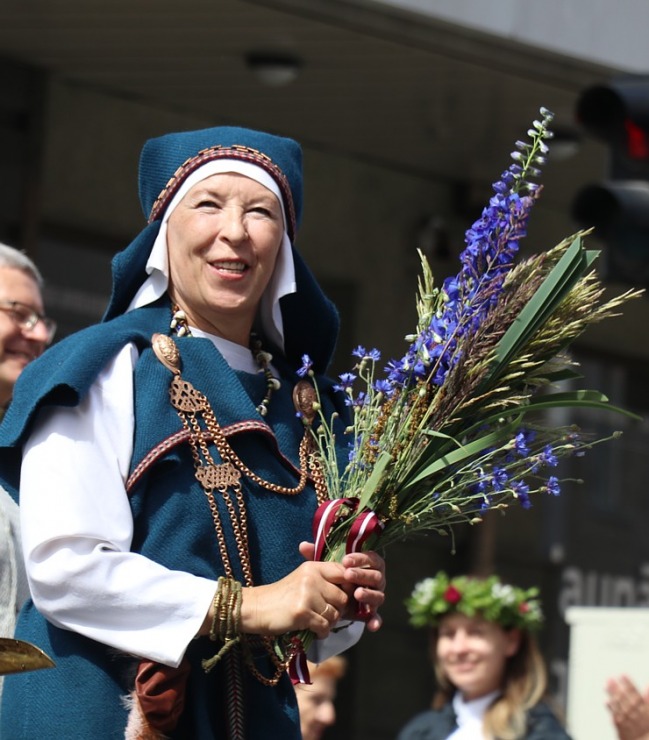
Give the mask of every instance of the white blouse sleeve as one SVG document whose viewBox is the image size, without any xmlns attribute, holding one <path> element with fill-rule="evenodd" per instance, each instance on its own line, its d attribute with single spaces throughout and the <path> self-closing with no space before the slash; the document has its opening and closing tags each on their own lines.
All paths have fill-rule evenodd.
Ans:
<svg viewBox="0 0 649 740">
<path fill-rule="evenodd" d="M 25 448 L 21 476 L 21 522 L 27 573 L 34 604 L 52 623 L 128 653 L 173 666 L 178 666 L 188 645 L 202 625 L 214 595 L 216 582 L 183 572 L 173 571 L 130 550 L 133 533 L 133 522 L 125 486 L 131 460 L 134 416 L 133 401 L 133 367 L 138 355 L 134 345 L 127 345 L 102 372 L 81 404 L 75 408 L 59 407 L 43 410 L 37 418 L 35 428 Z"/>
</svg>

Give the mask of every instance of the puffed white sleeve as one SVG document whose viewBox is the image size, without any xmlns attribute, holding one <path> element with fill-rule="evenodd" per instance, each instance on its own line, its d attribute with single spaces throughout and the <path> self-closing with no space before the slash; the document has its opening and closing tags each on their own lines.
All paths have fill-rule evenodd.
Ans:
<svg viewBox="0 0 649 740">
<path fill-rule="evenodd" d="M 23 547 L 28 578 L 34 604 L 54 625 L 74 631 L 122 651 L 177 667 L 190 641 L 195 637 L 206 617 L 217 583 L 183 572 L 170 570 L 130 550 L 134 526 L 125 486 L 131 460 L 134 418 L 133 399 L 133 367 L 138 355 L 134 345 L 126 345 L 100 375 L 81 404 L 74 408 L 54 407 L 40 412 L 25 448 L 21 473 L 20 500 Z"/>
</svg>

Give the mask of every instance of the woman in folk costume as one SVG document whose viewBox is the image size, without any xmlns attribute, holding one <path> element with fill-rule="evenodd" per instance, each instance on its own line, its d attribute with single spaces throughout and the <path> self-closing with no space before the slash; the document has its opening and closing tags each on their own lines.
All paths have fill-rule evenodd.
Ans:
<svg viewBox="0 0 649 740">
<path fill-rule="evenodd" d="M 397 740 L 570 740 L 562 726 L 543 699 L 546 687 L 545 666 L 533 633 L 541 625 L 542 615 L 536 589 L 526 590 L 502 583 L 495 575 L 483 580 L 462 576 L 450 579 L 441 571 L 435 578 L 427 578 L 417 584 L 407 604 L 412 625 L 431 629 L 431 653 L 437 684 L 432 709 L 415 716 L 400 732 Z"/>
<path fill-rule="evenodd" d="M 317 661 L 357 640 L 363 624 L 349 620 L 362 605 L 368 629 L 378 629 L 385 582 L 383 560 L 373 552 L 348 554 L 341 563 L 312 562 L 311 525 L 317 502 L 324 494 L 318 468 L 310 454 L 309 391 L 296 374 L 302 353 L 311 355 L 317 375 L 325 371 L 335 344 L 338 323 L 335 311 L 292 246 L 302 206 L 301 150 L 292 140 L 233 126 L 161 136 L 146 143 L 140 162 L 140 197 L 150 225 L 113 262 L 113 295 L 103 321 L 55 345 L 22 375 L 0 435 L 0 467 L 7 488 L 20 497 L 26 565 L 33 599 L 22 612 L 16 635 L 37 644 L 56 661 L 56 669 L 10 677 L 6 683 L 0 735 L 15 740 L 23 738 L 299 738 L 295 693 L 285 670 L 295 647 L 285 633 L 308 629 L 319 638 L 308 657 Z M 323 403 L 334 411 L 332 383 L 319 376 Z"/>
</svg>

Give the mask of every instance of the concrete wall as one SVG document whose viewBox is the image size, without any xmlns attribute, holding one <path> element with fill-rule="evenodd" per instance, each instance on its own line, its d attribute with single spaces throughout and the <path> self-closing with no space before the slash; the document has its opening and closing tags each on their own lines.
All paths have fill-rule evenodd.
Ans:
<svg viewBox="0 0 649 740">
<path fill-rule="evenodd" d="M 403 9 L 456 24 L 466 28 L 488 33 L 508 40 L 625 71 L 645 74 L 649 73 L 649 49 L 646 43 L 646 30 L 649 25 L 649 8 L 643 0 L 550 0 L 546 2 L 522 2 L 518 0 L 499 0 L 495 3 L 475 0 L 370 0 L 373 5 Z"/>
</svg>

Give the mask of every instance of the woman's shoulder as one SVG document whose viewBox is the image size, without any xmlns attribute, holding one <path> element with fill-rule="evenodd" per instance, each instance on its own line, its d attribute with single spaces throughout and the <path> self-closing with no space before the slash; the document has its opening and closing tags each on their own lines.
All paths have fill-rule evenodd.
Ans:
<svg viewBox="0 0 649 740">
<path fill-rule="evenodd" d="M 526 740 L 571 740 L 562 724 L 558 718 L 547 703 L 540 702 L 527 712 L 527 723 L 528 731 L 526 736 Z"/>
<path fill-rule="evenodd" d="M 396 740 L 444 740 L 452 732 L 456 729 L 456 718 L 450 703 L 438 710 L 427 710 L 416 715 L 403 727 Z"/>
</svg>

